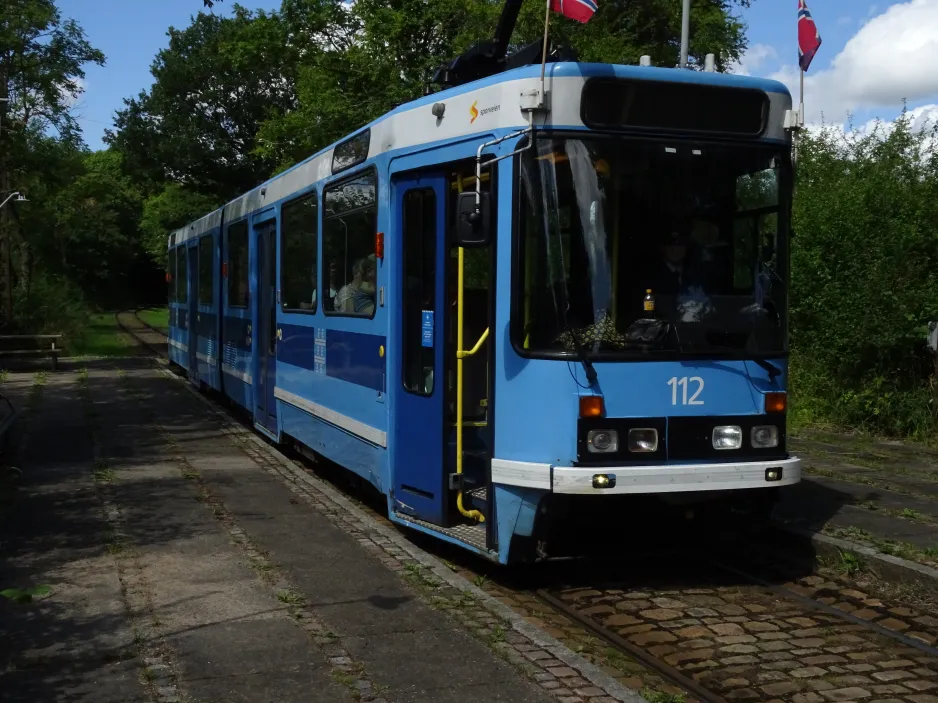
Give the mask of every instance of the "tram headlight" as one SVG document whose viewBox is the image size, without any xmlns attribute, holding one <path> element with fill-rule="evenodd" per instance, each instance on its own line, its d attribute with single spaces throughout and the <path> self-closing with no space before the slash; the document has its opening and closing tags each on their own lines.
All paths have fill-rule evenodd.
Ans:
<svg viewBox="0 0 938 703">
<path fill-rule="evenodd" d="M 656 429 L 652 428 L 634 428 L 629 430 L 628 437 L 628 447 L 630 452 L 637 453 L 652 453 L 658 450 L 658 434 Z"/>
<path fill-rule="evenodd" d="M 588 450 L 592 453 L 615 453 L 618 449 L 618 433 L 614 430 L 590 430 L 587 437 Z"/>
<path fill-rule="evenodd" d="M 712 445 L 715 450 L 732 450 L 739 449 L 742 444 L 742 430 L 740 426 L 733 425 L 729 426 L 719 426 L 715 427 L 712 433 Z"/>
<path fill-rule="evenodd" d="M 753 448 L 760 449 L 772 448 L 777 447 L 779 442 L 778 429 L 776 425 L 769 425 L 765 426 L 755 426 L 751 428 L 750 439 Z"/>
</svg>

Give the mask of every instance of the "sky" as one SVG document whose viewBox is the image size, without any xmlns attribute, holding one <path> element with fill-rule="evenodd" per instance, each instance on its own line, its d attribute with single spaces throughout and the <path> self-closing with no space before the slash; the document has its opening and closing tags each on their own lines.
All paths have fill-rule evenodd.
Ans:
<svg viewBox="0 0 938 703">
<path fill-rule="evenodd" d="M 918 124 L 938 117 L 938 0 L 906 0 L 871 2 L 867 0 L 807 0 L 823 41 L 805 79 L 806 120 L 810 125 L 829 124 L 865 128 L 873 119 L 893 120 L 900 113 L 904 99 Z M 58 0 L 63 17 L 74 19 L 82 26 L 92 44 L 103 51 L 108 59 L 105 67 L 88 67 L 84 90 L 75 107 L 86 141 L 92 149 L 103 148 L 104 129 L 112 126 L 114 113 L 122 107 L 124 98 L 134 96 L 151 85 L 150 65 L 157 52 L 168 44 L 167 27 L 187 27 L 191 15 L 201 10 L 202 0 Z M 799 87 L 796 38 L 797 0 L 753 0 L 750 8 L 739 10 L 748 27 L 749 49 L 732 71 L 779 80 L 789 86 L 797 104 Z M 240 0 L 243 7 L 271 10 L 279 8 L 281 0 Z M 232 0 L 214 5 L 217 13 L 230 14 Z"/>
<path fill-rule="evenodd" d="M 890 122 L 900 114 L 904 99 L 917 126 L 938 119 L 938 0 L 903 0 L 891 2 L 870 2 L 866 0 L 806 0 L 823 42 L 805 77 L 805 119 L 808 125 L 845 125 L 862 130 L 877 118 Z M 799 76 L 797 42 L 797 0 L 753 0 L 752 7 L 743 14 L 748 26 L 749 49 L 733 71 L 780 80 L 789 87 L 797 104 L 799 93 Z"/>
</svg>

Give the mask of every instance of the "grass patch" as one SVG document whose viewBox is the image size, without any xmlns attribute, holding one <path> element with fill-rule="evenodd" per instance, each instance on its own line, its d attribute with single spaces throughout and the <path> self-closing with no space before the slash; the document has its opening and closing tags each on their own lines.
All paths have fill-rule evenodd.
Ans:
<svg viewBox="0 0 938 703">
<path fill-rule="evenodd" d="M 140 319 L 147 324 L 163 332 L 168 334 L 169 320 L 169 312 L 168 308 L 153 308 L 145 310 L 141 310 L 137 313 Z"/>
<path fill-rule="evenodd" d="M 0 591 L 0 596 L 21 604 L 31 603 L 35 598 L 47 596 L 51 593 L 51 587 L 47 585 L 40 585 L 35 587 L 23 589 L 9 588 Z"/>
<path fill-rule="evenodd" d="M 646 688 L 644 688 L 641 692 L 642 697 L 649 703 L 684 703 L 684 696 L 680 694 L 671 694 Z"/>
<path fill-rule="evenodd" d="M 85 328 L 83 336 L 72 345 L 71 353 L 77 356 L 107 357 L 114 356 L 125 356 L 131 354 L 135 347 L 134 341 L 121 331 L 112 313 L 91 315 Z"/>
<path fill-rule="evenodd" d="M 106 467 L 100 467 L 94 469 L 94 477 L 96 481 L 107 483 L 111 483 L 116 479 L 117 475 L 113 469 Z"/>
</svg>

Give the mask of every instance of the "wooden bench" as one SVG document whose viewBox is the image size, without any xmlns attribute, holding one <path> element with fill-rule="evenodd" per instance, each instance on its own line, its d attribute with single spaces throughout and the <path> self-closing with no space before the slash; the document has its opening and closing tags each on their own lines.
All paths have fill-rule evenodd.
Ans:
<svg viewBox="0 0 938 703">
<path fill-rule="evenodd" d="M 0 357 L 46 356 L 51 357 L 51 365 L 53 370 L 57 370 L 57 360 L 62 351 L 61 347 L 57 346 L 57 342 L 64 336 L 60 334 L 46 334 L 44 335 L 0 335 Z"/>
</svg>

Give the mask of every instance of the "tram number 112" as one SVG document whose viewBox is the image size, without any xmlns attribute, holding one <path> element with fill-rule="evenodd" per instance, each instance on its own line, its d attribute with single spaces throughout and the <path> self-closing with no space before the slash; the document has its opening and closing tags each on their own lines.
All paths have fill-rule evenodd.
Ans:
<svg viewBox="0 0 938 703">
<path fill-rule="evenodd" d="M 704 388 L 704 380 L 700 377 L 683 377 L 681 378 L 673 377 L 667 382 L 672 390 L 672 405 L 678 405 L 678 387 L 681 387 L 681 405 L 704 405 L 704 400 L 697 400 Z M 692 384 L 695 388 L 690 396 L 688 396 L 689 388 Z"/>
</svg>

